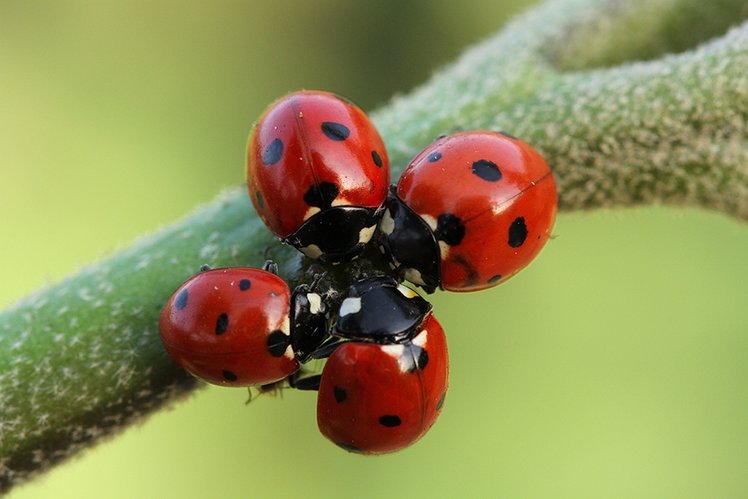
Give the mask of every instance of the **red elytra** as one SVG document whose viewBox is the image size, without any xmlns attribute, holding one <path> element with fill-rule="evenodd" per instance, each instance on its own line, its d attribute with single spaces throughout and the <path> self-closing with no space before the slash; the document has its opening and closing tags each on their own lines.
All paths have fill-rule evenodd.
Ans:
<svg viewBox="0 0 748 499">
<path fill-rule="evenodd" d="M 525 142 L 505 134 L 488 131 L 470 131 L 442 137 L 418 154 L 406 168 L 397 186 L 397 197 L 428 224 L 439 246 L 440 287 L 450 291 L 474 291 L 488 288 L 506 280 L 530 263 L 548 240 L 555 219 L 557 200 L 555 181 L 548 165 L 538 152 Z"/>
<path fill-rule="evenodd" d="M 351 341 L 343 344 L 334 351 L 324 367 L 320 382 L 317 413 L 318 425 L 322 434 L 345 450 L 365 454 L 376 454 L 392 452 L 405 448 L 420 439 L 434 423 L 441 410 L 448 384 L 448 360 L 446 340 L 443 330 L 433 315 L 429 315 L 421 325 L 418 334 L 403 343 L 381 344 Z"/>
<path fill-rule="evenodd" d="M 359 249 L 370 239 L 376 225 L 375 213 L 386 197 L 389 180 L 389 162 L 382 139 L 364 112 L 353 104 L 331 93 L 319 91 L 299 91 L 283 97 L 271 105 L 260 118 L 250 137 L 247 154 L 247 184 L 250 197 L 260 217 L 272 232 L 313 258 L 329 255 L 331 260 L 339 260 Z M 307 222 L 312 225 L 302 233 L 296 232 Z M 341 211 L 342 207 L 362 208 L 362 210 Z"/>
<path fill-rule="evenodd" d="M 297 370 L 299 365 L 290 345 L 289 327 L 290 291 L 285 282 L 273 273 L 251 268 L 223 268 L 203 272 L 186 281 L 174 294 L 163 309 L 159 324 L 162 340 L 167 351 L 181 366 L 199 378 L 214 384 L 229 386 L 246 386 L 269 383 L 283 379 Z"/>
</svg>

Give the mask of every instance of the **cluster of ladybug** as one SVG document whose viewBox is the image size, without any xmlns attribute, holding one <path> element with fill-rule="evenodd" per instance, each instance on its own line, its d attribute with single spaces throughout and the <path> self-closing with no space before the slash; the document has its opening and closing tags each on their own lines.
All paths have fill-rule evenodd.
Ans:
<svg viewBox="0 0 748 499">
<path fill-rule="evenodd" d="M 464 132 L 439 138 L 411 160 L 396 186 L 389 189 L 389 161 L 382 139 L 365 114 L 351 102 L 326 92 L 299 91 L 270 105 L 254 128 L 248 145 L 247 186 L 254 206 L 267 227 L 283 241 L 327 266 L 359 258 L 367 245 L 376 245 L 392 272 L 363 279 L 350 283 L 347 290 L 318 291 L 318 279 L 290 290 L 270 260 L 262 269 L 244 268 L 205 269 L 182 285 L 167 302 L 159 325 L 164 345 L 173 358 L 193 375 L 218 385 L 239 386 L 265 385 L 282 382 L 295 388 L 318 390 L 317 420 L 321 433 L 344 449 L 367 454 L 391 452 L 412 444 L 430 428 L 440 412 L 448 385 L 448 361 L 445 335 L 426 300 L 401 282 L 406 280 L 426 290 L 478 291 L 501 283 L 532 261 L 547 240 L 555 217 L 557 196 L 553 177 L 545 161 L 531 146 L 507 134 L 487 131 Z M 321 374 L 304 377 L 301 367 L 311 359 L 327 358 Z"/>
</svg>

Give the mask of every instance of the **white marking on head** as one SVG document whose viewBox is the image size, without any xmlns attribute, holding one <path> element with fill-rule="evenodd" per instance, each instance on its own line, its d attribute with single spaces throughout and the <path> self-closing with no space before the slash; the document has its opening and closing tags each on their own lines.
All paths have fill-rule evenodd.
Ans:
<svg viewBox="0 0 748 499">
<path fill-rule="evenodd" d="M 350 298 L 346 298 L 342 303 L 340 307 L 339 316 L 341 317 L 352 314 L 358 313 L 361 309 L 361 297 L 352 297 Z"/>
<path fill-rule="evenodd" d="M 394 220 L 391 215 L 389 210 L 385 210 L 380 222 L 379 225 L 381 232 L 386 235 L 390 235 L 394 230 Z"/>
<path fill-rule="evenodd" d="M 425 283 L 419 270 L 412 268 L 406 268 L 404 272 L 404 278 L 410 282 L 423 287 Z"/>
<path fill-rule="evenodd" d="M 310 312 L 313 314 L 319 314 L 321 311 L 321 298 L 319 294 L 313 293 L 309 293 L 305 296 L 309 302 L 310 306 Z"/>
<path fill-rule="evenodd" d="M 432 216 L 423 214 L 424 215 L 420 215 L 420 216 L 427 224 L 431 229 L 432 231 L 436 231 L 437 227 L 437 220 L 433 217 Z"/>
<path fill-rule="evenodd" d="M 299 249 L 302 253 L 308 257 L 313 259 L 317 259 L 323 254 L 322 250 L 318 246 L 314 244 L 310 244 L 309 246 L 303 247 Z"/>
<path fill-rule="evenodd" d="M 310 206 L 307 210 L 304 216 L 303 220 L 305 221 L 309 219 L 312 216 L 319 212 L 320 212 L 320 208 L 315 206 Z"/>
<path fill-rule="evenodd" d="M 374 226 L 362 228 L 359 233 L 359 244 L 364 244 L 368 243 L 371 239 L 376 229 L 376 225 L 372 225 Z"/>
<path fill-rule="evenodd" d="M 400 283 L 397 287 L 397 288 L 400 293 L 407 298 L 411 299 L 417 297 L 418 295 L 415 291 L 401 284 Z"/>
</svg>

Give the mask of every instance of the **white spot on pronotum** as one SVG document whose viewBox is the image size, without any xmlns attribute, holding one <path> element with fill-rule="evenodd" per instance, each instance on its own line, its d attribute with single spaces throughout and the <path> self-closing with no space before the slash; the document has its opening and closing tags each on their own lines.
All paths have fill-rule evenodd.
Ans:
<svg viewBox="0 0 748 499">
<path fill-rule="evenodd" d="M 317 213 L 320 212 L 320 208 L 315 206 L 310 206 L 312 207 L 309 207 L 304 215 L 304 221 L 305 221 Z"/>
<path fill-rule="evenodd" d="M 342 197 L 337 197 L 331 202 L 331 206 L 350 206 L 351 204 L 348 200 Z"/>
<path fill-rule="evenodd" d="M 289 336 L 290 334 L 290 316 L 286 315 L 281 325 L 280 329 L 285 335 Z"/>
<path fill-rule="evenodd" d="M 424 328 L 418 335 L 411 340 L 413 344 L 414 344 L 420 347 L 425 348 L 427 341 L 428 331 Z"/>
<path fill-rule="evenodd" d="M 352 314 L 358 313 L 361 309 L 361 297 L 352 297 L 350 298 L 346 298 L 342 303 L 340 307 L 339 316 L 341 317 Z"/>
<path fill-rule="evenodd" d="M 291 345 L 289 344 L 286 349 L 284 353 L 284 356 L 290 359 L 294 359 L 295 358 L 295 354 L 294 353 Z"/>
<path fill-rule="evenodd" d="M 394 220 L 391 215 L 389 210 L 385 210 L 379 225 L 381 232 L 386 235 L 390 235 L 394 230 Z"/>
<path fill-rule="evenodd" d="M 308 293 L 306 296 L 309 302 L 310 306 L 310 312 L 313 314 L 319 314 L 321 311 L 321 298 L 319 294 L 313 293 Z"/>
<path fill-rule="evenodd" d="M 430 227 L 432 231 L 436 231 L 437 225 L 437 220 L 433 217 L 429 215 L 420 215 L 421 217 L 427 224 Z"/>
<path fill-rule="evenodd" d="M 385 353 L 398 360 L 401 358 L 404 352 L 404 345 L 400 344 L 393 344 L 389 345 L 385 345 L 381 346 L 381 350 Z"/>
<path fill-rule="evenodd" d="M 410 282 L 423 287 L 425 283 L 419 270 L 412 268 L 406 268 L 404 272 L 404 278 Z"/>
<path fill-rule="evenodd" d="M 401 284 L 397 286 L 397 288 L 400 293 L 407 298 L 414 298 L 418 296 L 418 294 L 413 290 Z"/>
<path fill-rule="evenodd" d="M 359 233 L 359 244 L 364 244 L 368 243 L 371 239 L 376 229 L 376 225 L 373 226 L 362 228 Z"/>
<path fill-rule="evenodd" d="M 313 259 L 317 259 L 323 254 L 322 250 L 318 246 L 314 244 L 310 244 L 309 246 L 303 247 L 299 249 L 302 253 L 308 257 Z"/>
<path fill-rule="evenodd" d="M 450 251 L 450 247 L 446 242 L 439 240 L 438 243 L 440 250 L 440 256 L 442 260 L 445 260 L 449 254 Z"/>
</svg>

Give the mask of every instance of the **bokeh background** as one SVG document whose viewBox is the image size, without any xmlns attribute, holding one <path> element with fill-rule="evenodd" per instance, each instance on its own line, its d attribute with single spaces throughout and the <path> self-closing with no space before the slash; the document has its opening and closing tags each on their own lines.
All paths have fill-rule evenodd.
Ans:
<svg viewBox="0 0 748 499">
<path fill-rule="evenodd" d="M 440 421 L 420 443 L 398 454 L 372 458 L 346 454 L 323 439 L 316 430 L 314 395 L 285 392 L 282 399 L 263 397 L 246 406 L 244 390 L 209 388 L 11 493 L 10 498 L 255 497 L 679 497 L 747 497 L 748 493 L 748 312 L 746 305 L 748 226 L 717 214 L 691 209 L 656 207 L 560 215 L 553 239 L 534 265 L 496 290 L 472 295 L 437 294 L 433 303 L 450 341 L 452 371 L 450 392 Z M 463 48 L 493 32 L 532 1 L 309 1 L 31 1 L 0 1 L 0 261 L 3 265 L 0 307 L 177 218 L 226 187 L 243 183 L 243 151 L 250 126 L 269 101 L 301 87 L 331 89 L 371 110 L 426 79 L 433 70 L 455 58 Z"/>
</svg>

